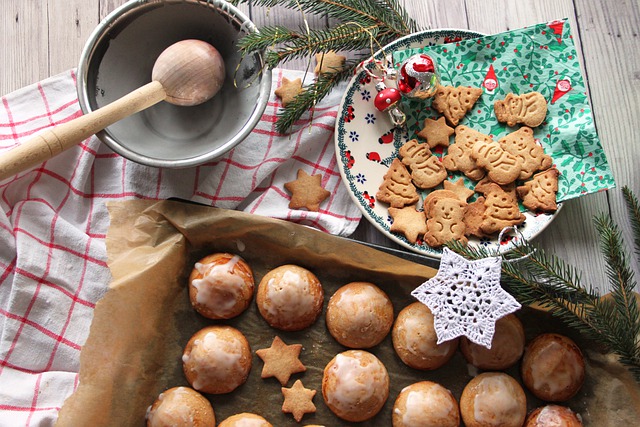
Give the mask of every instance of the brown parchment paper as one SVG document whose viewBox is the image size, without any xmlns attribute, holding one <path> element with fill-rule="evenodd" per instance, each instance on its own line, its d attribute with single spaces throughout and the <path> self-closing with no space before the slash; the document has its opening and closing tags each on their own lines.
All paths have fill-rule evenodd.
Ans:
<svg viewBox="0 0 640 427">
<path fill-rule="evenodd" d="M 376 283 L 392 297 L 396 314 L 413 300 L 410 291 L 435 274 L 435 270 L 299 225 L 244 213 L 170 201 L 132 201 L 109 203 L 111 224 L 107 237 L 108 260 L 113 278 L 109 291 L 97 304 L 88 339 L 81 352 L 79 386 L 60 409 L 57 426 L 144 426 L 147 408 L 164 389 L 187 384 L 182 372 L 181 351 L 191 335 L 206 325 L 222 323 L 236 327 L 245 334 L 254 353 L 252 370 L 247 382 L 229 395 L 209 395 L 218 422 L 235 413 L 252 412 L 262 415 L 275 426 L 309 425 L 344 426 L 351 425 L 334 416 L 324 404 L 321 392 L 322 370 L 335 354 L 344 350 L 327 332 L 323 315 L 312 327 L 300 332 L 287 333 L 270 328 L 260 316 L 254 303 L 245 313 L 229 321 L 215 322 L 199 315 L 190 307 L 186 283 L 188 275 L 198 259 L 211 252 L 224 251 L 240 254 L 253 268 L 257 284 L 269 269 L 287 263 L 295 263 L 311 270 L 319 277 L 325 290 L 325 307 L 333 292 L 350 281 L 361 280 Z M 587 426 L 637 425 L 640 415 L 640 389 L 624 367 L 573 332 L 562 327 L 546 313 L 525 308 L 518 313 L 525 326 L 528 340 L 541 332 L 554 331 L 568 335 L 578 342 L 587 357 L 587 379 L 579 394 L 566 404 L 581 415 Z M 255 350 L 268 347 L 276 334 L 286 342 L 304 344 L 300 358 L 307 368 L 306 373 L 292 375 L 289 386 L 299 377 L 307 388 L 318 390 L 314 400 L 318 412 L 306 415 L 300 425 L 281 410 L 283 400 L 279 383 L 275 378 L 261 379 L 262 362 L 255 354 Z M 391 392 L 385 407 L 374 419 L 361 424 L 369 426 L 390 426 L 393 402 L 402 388 L 414 382 L 430 379 L 448 387 L 458 399 L 464 387 L 476 372 L 468 366 L 459 352 L 443 368 L 427 373 L 406 367 L 395 354 L 389 335 L 381 344 L 370 350 L 384 362 L 391 376 Z M 531 410 L 542 403 L 528 393 L 528 405 Z M 519 380 L 518 367 L 506 371 Z"/>
</svg>

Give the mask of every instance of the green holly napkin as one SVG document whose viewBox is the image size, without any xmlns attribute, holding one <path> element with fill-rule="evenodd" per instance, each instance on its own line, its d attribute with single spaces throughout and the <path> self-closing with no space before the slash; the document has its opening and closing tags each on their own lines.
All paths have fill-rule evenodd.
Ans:
<svg viewBox="0 0 640 427">
<path fill-rule="evenodd" d="M 548 101 L 548 111 L 545 122 L 534 129 L 534 137 L 543 145 L 546 154 L 551 155 L 560 174 L 557 201 L 563 201 L 616 186 L 595 128 L 592 114 L 569 23 L 565 19 L 474 39 L 455 41 L 451 43 L 393 52 L 393 64 L 397 69 L 404 60 L 417 53 L 424 53 L 431 56 L 437 63 L 443 85 L 481 87 L 484 92 L 473 108 L 460 123 L 491 136 L 496 140 L 518 129 L 509 127 L 496 121 L 493 107 L 494 101 L 505 98 L 507 93 L 519 94 L 534 91 L 540 92 Z M 413 100 L 403 101 L 403 109 L 407 116 L 407 124 L 410 136 L 420 130 L 426 117 L 436 117 L 440 114 L 430 108 L 430 101 Z"/>
</svg>

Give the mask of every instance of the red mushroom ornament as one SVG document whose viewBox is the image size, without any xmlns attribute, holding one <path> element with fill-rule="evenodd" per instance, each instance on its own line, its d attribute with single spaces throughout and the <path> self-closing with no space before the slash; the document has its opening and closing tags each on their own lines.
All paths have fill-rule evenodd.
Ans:
<svg viewBox="0 0 640 427">
<path fill-rule="evenodd" d="M 388 87 L 382 82 L 376 83 L 376 88 L 378 92 L 374 100 L 374 105 L 379 111 L 388 112 L 394 126 L 399 127 L 403 126 L 406 121 L 406 116 L 397 105 L 402 98 L 402 93 L 397 89 Z"/>
</svg>

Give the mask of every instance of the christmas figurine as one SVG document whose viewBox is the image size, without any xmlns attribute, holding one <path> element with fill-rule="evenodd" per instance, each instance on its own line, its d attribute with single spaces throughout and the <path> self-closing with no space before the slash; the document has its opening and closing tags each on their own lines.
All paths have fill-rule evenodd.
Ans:
<svg viewBox="0 0 640 427">
<path fill-rule="evenodd" d="M 406 116 L 397 105 L 403 96 L 398 89 L 388 87 L 381 81 L 376 84 L 376 89 L 378 92 L 374 100 L 374 106 L 380 111 L 384 111 L 388 112 L 394 126 L 399 127 L 403 126 L 406 121 Z"/>
</svg>

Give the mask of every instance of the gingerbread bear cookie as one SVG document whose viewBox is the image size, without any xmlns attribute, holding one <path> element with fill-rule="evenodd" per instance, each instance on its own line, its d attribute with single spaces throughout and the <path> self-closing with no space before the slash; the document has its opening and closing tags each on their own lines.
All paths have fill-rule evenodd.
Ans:
<svg viewBox="0 0 640 427">
<path fill-rule="evenodd" d="M 483 220 L 480 226 L 480 230 L 484 233 L 489 234 L 495 233 L 512 226 L 522 224 L 526 219 L 525 215 L 520 212 L 517 199 L 511 194 L 505 191 L 497 183 L 488 183 L 483 187 L 485 199 L 485 210 L 483 216 Z"/>
<path fill-rule="evenodd" d="M 437 90 L 432 103 L 432 107 L 444 115 L 449 123 L 457 127 L 459 122 L 473 106 L 482 94 L 482 89 L 478 88 L 458 86 L 460 87 L 444 86 L 440 86 Z"/>
<path fill-rule="evenodd" d="M 415 186 L 412 183 L 411 176 L 404 164 L 396 157 L 383 177 L 383 181 L 376 195 L 376 200 L 387 203 L 396 208 L 400 208 L 406 205 L 414 204 L 420 199 Z"/>
<path fill-rule="evenodd" d="M 557 210 L 556 195 L 558 188 L 558 182 L 559 170 L 552 168 L 534 175 L 531 180 L 516 188 L 517 194 L 522 200 L 524 206 L 531 211 L 536 211 L 553 212 Z"/>
<path fill-rule="evenodd" d="M 520 176 L 521 170 L 521 164 L 517 157 L 505 150 L 497 143 L 492 140 L 483 140 L 475 143 L 472 148 L 471 155 L 478 165 L 487 171 L 487 177 L 497 184 L 504 185 L 514 182 Z"/>
<path fill-rule="evenodd" d="M 478 165 L 471 155 L 473 145 L 477 142 L 481 141 L 490 142 L 492 138 L 466 126 L 460 125 L 455 128 L 455 143 L 449 146 L 448 153 L 442 159 L 443 164 L 446 169 L 450 171 L 458 171 L 462 172 L 469 178 L 477 181 L 484 177 L 485 173 L 483 169 Z"/>
<path fill-rule="evenodd" d="M 535 127 L 541 124 L 545 119 L 547 112 L 547 101 L 539 92 L 530 92 L 520 95 L 516 95 L 512 93 L 508 93 L 504 100 L 497 100 L 494 104 L 494 109 L 496 117 L 499 122 L 506 122 L 508 126 L 512 127 L 519 123 L 523 124 L 530 127 Z"/>
<path fill-rule="evenodd" d="M 432 197 L 425 206 L 425 210 L 427 215 L 427 229 L 424 236 L 424 241 L 430 246 L 435 247 L 439 247 L 452 240 L 456 240 L 465 245 L 468 243 L 465 233 L 465 225 L 464 220 L 465 210 L 467 203 L 462 201 L 457 197 Z"/>
<path fill-rule="evenodd" d="M 530 127 L 524 126 L 520 129 L 505 136 L 498 141 L 501 147 L 506 151 L 517 157 L 522 166 L 520 175 L 518 179 L 523 180 L 529 179 L 536 171 L 548 169 L 553 163 L 552 158 L 544 153 L 544 148 L 535 142 L 533 131 Z"/>
<path fill-rule="evenodd" d="M 416 186 L 423 189 L 428 189 L 433 188 L 440 184 L 447 177 L 447 172 L 439 158 L 433 155 L 426 144 L 418 143 L 417 139 L 412 139 L 399 148 L 399 154 L 402 159 L 402 163 L 409 167 L 411 171 L 411 177 Z"/>
</svg>

